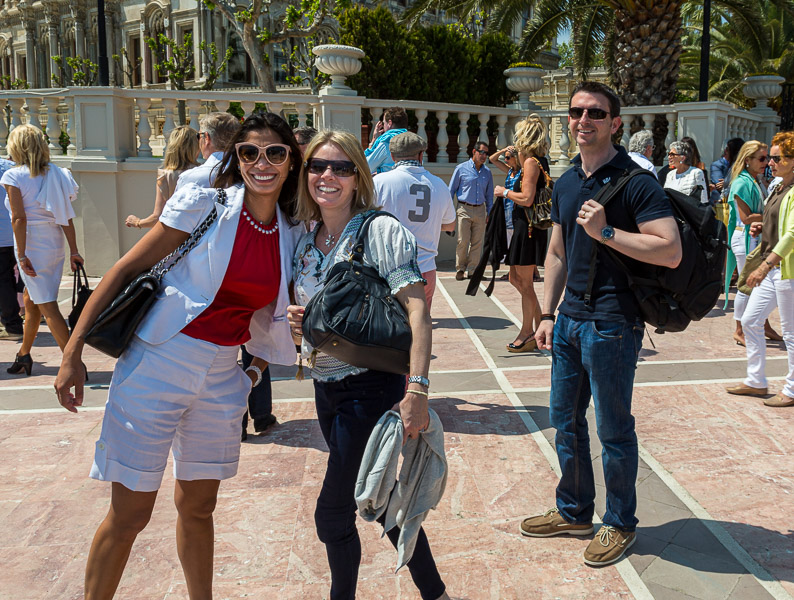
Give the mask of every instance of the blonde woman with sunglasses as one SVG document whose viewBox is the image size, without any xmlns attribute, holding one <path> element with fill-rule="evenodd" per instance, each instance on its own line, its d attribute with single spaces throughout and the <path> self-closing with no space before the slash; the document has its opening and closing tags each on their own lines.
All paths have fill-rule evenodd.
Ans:
<svg viewBox="0 0 794 600">
<path fill-rule="evenodd" d="M 174 458 L 177 549 L 191 599 L 212 597 L 214 531 L 213 517 L 220 481 L 236 475 L 240 450 L 240 425 L 250 390 L 259 383 L 267 363 L 294 364 L 295 349 L 285 317 L 295 247 L 302 230 L 293 219 L 301 152 L 287 123 L 274 113 L 257 113 L 247 118 L 223 156 L 215 186 L 226 189 L 227 201 L 222 205 L 222 191 L 190 184 L 173 195 L 153 229 L 110 269 L 89 300 L 67 346 L 55 386 L 60 404 L 74 413 L 82 405 L 84 376 L 80 361 L 85 335 L 99 314 L 130 280 L 176 249 L 213 210 L 218 216 L 195 247 L 165 275 L 160 294 L 116 364 L 90 477 L 112 483 L 110 510 L 94 536 L 86 567 L 85 595 L 88 599 L 113 597 L 136 537 L 149 521 L 170 451 Z M 236 363 L 241 343 L 256 358 L 244 373 Z"/>
<path fill-rule="evenodd" d="M 428 409 L 428 374 L 431 345 L 431 324 L 424 292 L 424 283 L 417 261 L 417 247 L 415 237 L 394 218 L 384 216 L 373 220 L 366 239 L 364 263 L 377 269 L 381 277 L 388 282 L 394 296 L 406 309 L 413 336 L 410 358 L 411 370 L 407 385 L 403 375 L 359 368 L 322 353 L 317 353 L 312 373 L 319 426 L 329 449 L 327 468 L 315 511 L 315 521 L 319 540 L 325 544 L 331 575 L 330 600 L 354 600 L 361 557 L 361 545 L 356 526 L 355 485 L 367 442 L 379 419 L 391 409 L 400 411 L 406 438 L 416 438 L 430 421 Z M 298 217 L 304 221 L 318 220 L 318 226 L 302 238 L 298 245 L 293 268 L 296 303 L 287 309 L 296 345 L 302 343 L 302 355 L 308 356 L 314 351 L 303 339 L 302 323 L 305 306 L 323 286 L 332 265 L 349 259 L 354 241 L 365 216 L 377 208 L 374 183 L 359 141 L 349 132 L 325 131 L 317 134 L 307 148 L 298 193 Z M 449 599 L 437 568 L 424 530 L 420 529 L 413 554 L 407 565 L 423 600 Z M 400 536 L 399 526 L 385 533 L 396 547 Z M 385 513 L 378 522 L 384 523 Z"/>
</svg>

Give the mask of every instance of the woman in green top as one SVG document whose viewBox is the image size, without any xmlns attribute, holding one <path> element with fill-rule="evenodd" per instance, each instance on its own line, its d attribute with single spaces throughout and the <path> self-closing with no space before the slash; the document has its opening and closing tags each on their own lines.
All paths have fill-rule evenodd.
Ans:
<svg viewBox="0 0 794 600">
<path fill-rule="evenodd" d="M 747 349 L 747 376 L 742 384 L 727 389 L 728 393 L 752 396 L 765 396 L 768 390 L 765 372 L 765 344 L 762 324 L 775 307 L 779 307 L 782 329 L 788 355 L 788 374 L 782 390 L 773 398 L 763 401 L 766 405 L 776 407 L 794 407 L 794 259 L 791 254 L 794 249 L 794 132 L 777 133 L 773 138 L 769 159 L 773 174 L 782 179 L 767 200 L 762 223 L 753 223 L 751 234 L 761 233 L 760 251 L 764 261 L 747 277 L 747 284 L 754 289 L 742 317 Z"/>
<path fill-rule="evenodd" d="M 757 177 L 766 167 L 768 158 L 767 145 L 755 140 L 750 140 L 742 146 L 731 170 L 731 184 L 728 195 L 730 213 L 728 227 L 731 239 L 725 282 L 726 308 L 727 308 L 729 286 L 734 267 L 741 273 L 747 256 L 758 244 L 761 238 L 750 234 L 750 224 L 762 221 L 763 203 L 763 194 L 757 181 Z M 737 344 L 744 346 L 745 342 L 741 321 L 749 296 L 737 290 L 734 302 L 734 316 L 736 327 L 733 337 Z M 782 339 L 767 323 L 766 335 L 771 339 Z"/>
</svg>

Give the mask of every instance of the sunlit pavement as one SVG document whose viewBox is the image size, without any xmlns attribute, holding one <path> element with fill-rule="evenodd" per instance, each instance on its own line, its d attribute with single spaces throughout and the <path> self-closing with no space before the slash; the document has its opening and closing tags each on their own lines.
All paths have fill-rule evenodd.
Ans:
<svg viewBox="0 0 794 600">
<path fill-rule="evenodd" d="M 509 354 L 504 345 L 515 338 L 520 297 L 507 282 L 497 281 L 494 295 L 470 297 L 449 268 L 441 274 L 433 305 L 434 337 L 430 401 L 444 423 L 450 475 L 444 500 L 425 523 L 437 562 L 452 598 L 483 599 L 611 598 L 718 599 L 792 598 L 794 591 L 794 443 L 794 409 L 765 408 L 761 400 L 727 395 L 724 386 L 744 378 L 745 350 L 732 342 L 733 316 L 718 309 L 683 333 L 645 337 L 633 401 L 640 447 L 638 539 L 626 560 L 597 570 L 583 565 L 582 554 L 590 538 L 528 539 L 517 534 L 521 518 L 552 508 L 558 469 L 548 417 L 549 357 L 539 353 Z M 0 340 L 0 448 L 3 458 L 0 470 L 0 599 L 81 599 L 83 572 L 92 534 L 107 510 L 110 486 L 87 478 L 114 361 L 90 350 L 84 356 L 91 375 L 85 408 L 76 416 L 59 408 L 51 389 L 61 354 L 43 324 L 33 354 L 33 376 L 5 374 L 19 343 Z M 264 435 L 248 434 L 237 477 L 222 484 L 216 516 L 215 598 L 327 599 L 329 582 L 325 552 L 314 531 L 313 508 L 324 472 L 326 449 L 314 417 L 311 382 L 293 380 L 294 368 L 278 368 L 273 388 L 279 425 Z M 137 600 L 188 598 L 174 543 L 173 478 L 168 468 L 153 519 L 135 545 L 117 597 Z M 363 552 L 358 599 L 419 598 L 406 569 L 394 575 L 396 554 L 376 525 L 359 521 Z M 787 368 L 783 343 L 768 343 L 770 395 L 779 391 Z M 589 416 L 597 481 L 604 482 L 592 411 Z M 69 313 L 71 279 L 62 286 L 63 312 Z M 597 511 L 604 513 L 604 487 L 598 486 Z"/>
</svg>

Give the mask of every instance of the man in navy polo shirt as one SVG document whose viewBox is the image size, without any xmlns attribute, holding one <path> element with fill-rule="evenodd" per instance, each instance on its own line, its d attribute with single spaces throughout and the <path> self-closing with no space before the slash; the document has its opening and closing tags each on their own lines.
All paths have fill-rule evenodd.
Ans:
<svg viewBox="0 0 794 600">
<path fill-rule="evenodd" d="M 584 552 L 584 562 L 594 567 L 615 563 L 635 541 L 638 450 L 631 405 L 633 382 L 644 329 L 638 306 L 623 272 L 613 263 L 605 252 L 600 251 L 590 302 L 585 301 L 593 244 L 604 244 L 632 260 L 670 267 L 678 266 L 682 256 L 681 243 L 669 203 L 660 185 L 652 177 L 638 176 L 631 180 L 622 193 L 605 207 L 591 200 L 602 187 L 636 166 L 623 148 L 610 141 L 621 125 L 619 99 L 609 87 L 595 82 L 583 82 L 575 88 L 569 101 L 569 129 L 581 152 L 554 186 L 552 216 L 554 225 L 546 260 L 542 321 L 535 334 L 539 348 L 552 350 L 550 421 L 557 431 L 555 443 L 562 474 L 556 492 L 556 507 L 539 516 L 527 518 L 520 524 L 521 533 L 535 538 L 565 534 L 583 536 L 593 533 L 595 488 L 585 411 L 593 398 L 598 435 L 603 447 L 602 457 L 607 495 L 603 526 Z M 556 322 L 554 313 L 564 289 L 565 293 Z"/>
</svg>

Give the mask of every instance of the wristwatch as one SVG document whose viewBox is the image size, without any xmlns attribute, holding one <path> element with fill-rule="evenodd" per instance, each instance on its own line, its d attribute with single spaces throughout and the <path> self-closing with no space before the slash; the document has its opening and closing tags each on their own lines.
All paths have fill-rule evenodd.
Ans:
<svg viewBox="0 0 794 600">
<path fill-rule="evenodd" d="M 412 383 L 416 383 L 421 385 L 425 387 L 429 387 L 429 379 L 426 377 L 418 375 L 413 375 L 408 377 L 407 382 L 408 384 Z"/>
<path fill-rule="evenodd" d="M 603 244 L 610 240 L 614 238 L 615 232 L 614 228 L 610 225 L 606 225 L 601 231 L 601 238 L 600 242 Z"/>
<path fill-rule="evenodd" d="M 508 195 L 510 190 L 507 188 L 505 188 L 502 195 L 503 195 L 504 198 L 508 198 Z"/>
</svg>

